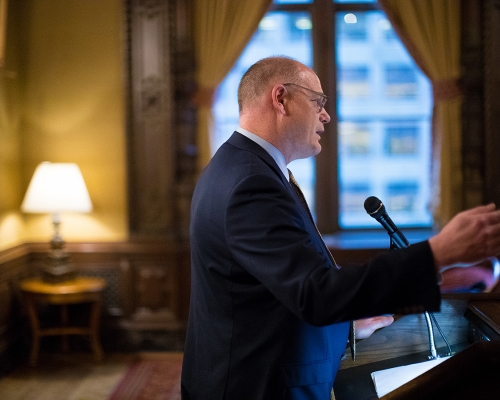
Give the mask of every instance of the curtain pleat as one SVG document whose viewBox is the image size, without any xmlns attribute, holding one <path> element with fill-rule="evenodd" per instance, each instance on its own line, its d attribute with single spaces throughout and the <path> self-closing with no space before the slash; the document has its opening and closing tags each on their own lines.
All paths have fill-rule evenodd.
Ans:
<svg viewBox="0 0 500 400">
<path fill-rule="evenodd" d="M 5 49 L 6 35 L 7 13 L 7 0 L 0 0 L 0 67 L 4 66 Z"/>
<path fill-rule="evenodd" d="M 396 32 L 417 64 L 431 81 L 433 86 L 434 104 L 432 122 L 432 156 L 431 169 L 432 201 L 430 205 L 437 226 L 441 227 L 463 208 L 462 197 L 462 160 L 460 111 L 462 102 L 462 92 L 460 88 L 460 25 L 461 21 L 460 2 L 453 0 L 379 0 Z"/>
<path fill-rule="evenodd" d="M 213 128 L 213 117 L 211 109 L 215 90 L 234 64 L 251 38 L 272 0 L 195 0 L 195 50 L 197 66 L 197 78 L 198 90 L 194 99 L 198 107 L 198 128 L 197 135 L 198 157 L 198 166 L 200 172 L 211 158 L 210 135 Z"/>
</svg>

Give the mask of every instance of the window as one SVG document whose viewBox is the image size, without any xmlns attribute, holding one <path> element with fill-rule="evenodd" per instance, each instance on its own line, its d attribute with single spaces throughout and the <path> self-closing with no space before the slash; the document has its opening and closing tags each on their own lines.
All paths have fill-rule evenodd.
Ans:
<svg viewBox="0 0 500 400">
<path fill-rule="evenodd" d="M 332 233 L 343 229 L 380 228 L 379 224 L 367 215 L 363 206 L 366 197 L 374 195 L 382 200 L 395 223 L 403 227 L 430 227 L 433 221 L 428 208 L 430 192 L 430 123 L 432 104 L 431 85 L 408 54 L 385 15 L 378 7 L 375 0 L 332 0 L 328 9 L 323 1 L 306 0 L 274 0 L 273 9 L 264 16 L 257 31 L 230 73 L 219 87 L 214 106 L 215 136 L 212 143 L 214 151 L 227 139 L 238 125 L 237 88 L 240 78 L 249 66 L 261 58 L 272 55 L 288 55 L 312 67 L 318 74 L 325 92 L 331 97 L 325 108 L 337 123 L 326 124 L 322 140 L 322 152 L 315 158 L 295 161 L 289 165 L 300 185 L 323 233 Z M 328 37 L 336 38 L 330 48 Z M 321 4 L 326 10 L 314 8 Z"/>
<path fill-rule="evenodd" d="M 370 195 L 371 188 L 369 183 L 365 182 L 365 183 L 360 182 L 358 183 L 351 183 L 347 184 L 342 188 L 341 193 L 341 213 L 361 213 L 362 216 L 364 216 L 364 207 L 363 207 L 365 199 Z"/>
<path fill-rule="evenodd" d="M 339 28 L 337 33 L 338 39 L 348 41 L 366 41 L 368 37 L 368 29 L 366 17 L 366 13 L 353 13 L 350 12 L 346 13 L 337 13 L 337 23 Z"/>
<path fill-rule="evenodd" d="M 420 133 L 418 123 L 419 122 L 405 126 L 403 122 L 394 126 L 389 126 L 386 128 L 385 147 L 386 154 L 391 156 L 396 155 L 411 155 L 418 154 L 419 146 L 418 140 Z"/>
<path fill-rule="evenodd" d="M 400 98 L 408 98 L 415 97 L 417 93 L 417 80 L 415 68 L 408 66 L 387 66 L 385 69 L 385 82 L 386 88 L 385 90 L 387 97 Z"/>
<path fill-rule="evenodd" d="M 405 181 L 406 182 L 396 182 L 388 184 L 387 193 L 387 203 L 389 208 L 397 212 L 401 211 L 405 211 L 410 212 L 416 209 L 417 206 L 415 200 L 418 193 L 418 183 Z"/>
<path fill-rule="evenodd" d="M 366 98 L 369 94 L 369 82 L 368 78 L 369 74 L 369 70 L 367 66 L 354 66 L 352 67 L 347 67 L 339 68 L 337 72 L 338 74 L 337 86 L 340 97 L 361 98 Z"/>
<path fill-rule="evenodd" d="M 262 58 L 278 54 L 292 57 L 312 68 L 312 39 L 311 34 L 312 24 L 310 14 L 306 12 L 271 12 L 267 13 L 261 21 L 257 31 L 231 71 L 226 77 L 218 89 L 213 110 L 214 116 L 215 134 L 212 143 L 213 152 L 227 139 L 238 126 L 238 120 L 239 114 L 237 100 L 237 90 L 240 79 L 246 70 L 255 62 Z M 313 214 L 315 210 L 314 194 L 315 176 L 315 158 L 309 158 L 294 161 L 288 165 L 301 188 Z"/>
<path fill-rule="evenodd" d="M 340 121 L 338 125 L 339 133 L 339 145 L 341 157 L 342 159 L 353 156 L 360 155 L 365 155 L 369 154 L 371 149 L 370 138 L 370 126 L 365 122 L 355 122 L 357 121 L 348 122 Z"/>
</svg>

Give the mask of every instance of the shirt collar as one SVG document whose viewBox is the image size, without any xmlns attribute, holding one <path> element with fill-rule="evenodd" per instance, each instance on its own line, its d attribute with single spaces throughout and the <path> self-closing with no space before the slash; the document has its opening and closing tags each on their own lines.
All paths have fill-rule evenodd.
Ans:
<svg viewBox="0 0 500 400">
<path fill-rule="evenodd" d="M 259 145 L 270 154 L 270 155 L 275 161 L 278 166 L 286 179 L 289 180 L 289 175 L 284 155 L 274 146 L 262 138 L 251 132 L 238 126 L 237 131 L 238 132 Z"/>
</svg>

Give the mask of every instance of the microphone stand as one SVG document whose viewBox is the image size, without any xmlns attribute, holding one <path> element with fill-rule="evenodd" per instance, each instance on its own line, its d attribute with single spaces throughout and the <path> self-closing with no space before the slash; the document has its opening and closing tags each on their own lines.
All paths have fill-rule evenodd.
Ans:
<svg viewBox="0 0 500 400">
<path fill-rule="evenodd" d="M 429 338 L 430 354 L 428 357 L 429 360 L 433 360 L 439 358 L 436 348 L 435 344 L 434 333 L 432 322 L 433 321 L 440 333 L 448 348 L 449 352 L 447 355 L 451 356 L 452 354 L 451 348 L 447 340 L 439 326 L 433 314 L 426 311 L 425 310 L 424 314 L 427 326 L 428 334 Z M 390 250 L 398 248 L 401 248 L 396 239 L 395 241 L 395 237 L 396 232 L 389 234 L 390 238 Z"/>
<path fill-rule="evenodd" d="M 409 242 L 401 232 L 397 228 L 388 215 L 382 202 L 376 196 L 370 196 L 365 200 L 364 207 L 368 214 L 379 222 L 388 232 L 390 239 L 390 250 L 398 248 L 404 248 L 409 246 Z M 434 338 L 433 323 L 435 324 L 447 346 L 449 351 L 448 355 L 452 355 L 451 347 L 438 324 L 433 314 L 426 311 L 425 313 L 424 313 L 427 325 L 429 337 L 430 353 L 429 359 L 435 359 L 439 357 L 436 350 Z"/>
<path fill-rule="evenodd" d="M 430 350 L 430 354 L 428 357 L 429 360 L 437 359 L 438 357 L 436 347 L 435 348 L 435 343 L 433 329 L 432 323 L 429 312 L 426 311 L 424 314 L 426 321 L 428 330 L 429 340 Z"/>
</svg>

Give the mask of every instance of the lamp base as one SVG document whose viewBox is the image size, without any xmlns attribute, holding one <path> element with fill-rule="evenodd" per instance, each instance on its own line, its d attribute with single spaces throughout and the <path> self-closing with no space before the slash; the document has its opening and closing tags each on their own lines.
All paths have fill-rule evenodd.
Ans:
<svg viewBox="0 0 500 400">
<path fill-rule="evenodd" d="M 64 255 L 63 257 L 59 257 L 55 258 L 51 256 L 47 257 L 47 264 L 40 269 L 41 273 L 41 277 L 44 282 L 54 284 L 72 280 L 76 278 L 77 272 L 74 266 L 68 262 L 70 256 Z"/>
<path fill-rule="evenodd" d="M 53 214 L 54 234 L 50 242 L 50 252 L 47 258 L 46 263 L 41 269 L 41 276 L 43 281 L 47 283 L 51 283 L 55 284 L 75 279 L 77 272 L 74 266 L 69 261 L 69 255 L 64 250 L 65 243 L 59 233 L 60 220 L 58 214 Z"/>
</svg>

